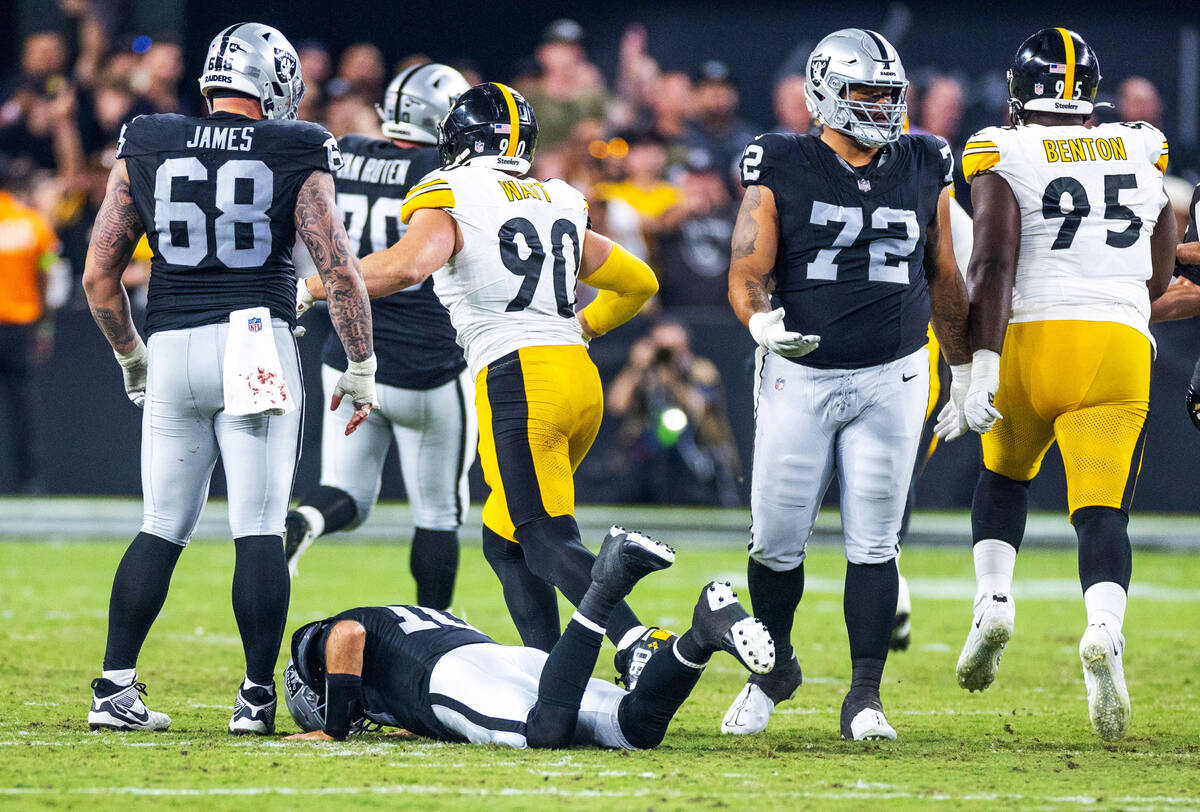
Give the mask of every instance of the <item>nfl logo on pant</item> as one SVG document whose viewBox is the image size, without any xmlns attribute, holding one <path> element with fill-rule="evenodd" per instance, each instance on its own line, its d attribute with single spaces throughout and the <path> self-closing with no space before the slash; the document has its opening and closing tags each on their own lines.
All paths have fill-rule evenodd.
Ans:
<svg viewBox="0 0 1200 812">
<path fill-rule="evenodd" d="M 248 330 L 255 333 L 262 331 L 262 319 L 259 317 L 253 317 L 248 320 Z"/>
</svg>

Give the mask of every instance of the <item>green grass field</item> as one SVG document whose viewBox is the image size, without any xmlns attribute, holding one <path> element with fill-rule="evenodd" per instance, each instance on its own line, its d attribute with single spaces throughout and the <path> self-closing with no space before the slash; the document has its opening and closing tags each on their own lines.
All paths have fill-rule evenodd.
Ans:
<svg viewBox="0 0 1200 812">
<path fill-rule="evenodd" d="M 1117 745 L 1103 744 L 1091 732 L 1076 647 L 1085 623 L 1072 551 L 1028 549 L 1018 562 L 1017 629 L 994 687 L 971 696 L 954 684 L 954 665 L 969 619 L 972 571 L 968 549 L 912 547 L 902 559 L 914 593 L 914 647 L 890 659 L 882 698 L 901 739 L 892 743 L 846 743 L 838 739 L 837 713 L 850 670 L 839 594 L 844 563 L 836 546 L 814 546 L 807 566 L 809 588 L 796 621 L 796 639 L 806 679 L 795 700 L 780 707 L 767 733 L 746 739 L 718 735 L 719 719 L 745 678 L 733 659 L 718 654 L 661 747 L 653 752 L 514 751 L 369 735 L 336 745 L 233 738 L 224 733 L 243 662 L 229 598 L 233 559 L 230 543 L 198 539 L 181 559 L 167 604 L 143 651 L 139 677 L 149 684 L 149 703 L 174 718 L 170 732 L 157 734 L 90 733 L 84 719 L 104 645 L 108 589 L 126 540 L 93 543 L 0 542 L 0 605 L 4 710 L 0 725 L 0 807 L 15 808 L 352 808 L 383 804 L 429 808 L 512 808 L 547 802 L 585 808 L 857 808 L 882 804 L 897 808 L 958 808 L 983 802 L 1006 808 L 1200 808 L 1200 723 L 1198 719 L 1200 562 L 1183 554 L 1138 552 L 1127 626 L 1127 672 L 1134 706 L 1131 736 Z M 406 546 L 317 544 L 301 562 L 288 628 L 351 606 L 412 601 Z M 739 546 L 690 548 L 684 543 L 675 568 L 645 580 L 631 601 L 645 620 L 683 627 L 700 586 L 714 576 L 744 583 L 744 555 Z M 517 641 L 494 578 L 479 553 L 468 543 L 453 610 L 503 642 Z M 596 675 L 611 678 L 611 649 L 606 644 Z M 280 735 L 296 729 L 281 706 Z"/>
</svg>

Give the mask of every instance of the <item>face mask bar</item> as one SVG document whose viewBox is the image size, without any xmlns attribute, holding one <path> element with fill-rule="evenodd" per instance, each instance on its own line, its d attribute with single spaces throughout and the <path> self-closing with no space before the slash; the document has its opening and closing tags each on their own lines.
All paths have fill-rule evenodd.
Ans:
<svg viewBox="0 0 1200 812">
<path fill-rule="evenodd" d="M 849 113 L 849 119 L 841 129 L 863 144 L 874 147 L 897 140 L 902 133 L 904 119 L 907 112 L 906 98 L 908 82 L 845 85 L 839 98 L 839 105 Z M 893 102 L 873 102 L 849 99 L 850 87 L 891 87 Z"/>
</svg>

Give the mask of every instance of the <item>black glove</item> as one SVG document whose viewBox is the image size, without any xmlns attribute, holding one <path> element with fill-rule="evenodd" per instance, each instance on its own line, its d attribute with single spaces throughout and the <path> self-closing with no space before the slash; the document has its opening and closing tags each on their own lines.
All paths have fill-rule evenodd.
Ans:
<svg viewBox="0 0 1200 812">
<path fill-rule="evenodd" d="M 1198 361 L 1189 385 L 1185 399 L 1188 415 L 1195 427 L 1200 431 L 1200 361 Z"/>
</svg>

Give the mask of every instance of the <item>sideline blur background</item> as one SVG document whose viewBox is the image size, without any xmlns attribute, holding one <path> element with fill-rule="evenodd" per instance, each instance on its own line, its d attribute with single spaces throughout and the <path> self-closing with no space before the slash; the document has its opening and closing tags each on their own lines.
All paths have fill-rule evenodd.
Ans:
<svg viewBox="0 0 1200 812">
<path fill-rule="evenodd" d="M 900 50 L 912 84 L 909 100 L 912 127 L 945 137 L 958 152 L 975 129 L 1007 121 L 1004 70 L 1021 39 L 1047 24 L 1074 28 L 1097 50 L 1103 75 L 1100 98 L 1115 104 L 1100 120 L 1146 120 L 1163 129 L 1171 145 L 1168 191 L 1183 221 L 1200 166 L 1200 14 L 1170 3 L 1102 4 L 1009 2 L 981 9 L 956 3 L 736 4 L 610 2 L 590 7 L 538 2 L 417 4 L 299 0 L 257 2 L 162 0 L 21 0 L 3 7 L 7 47 L 0 49 L 0 457 L 0 492 L 137 494 L 140 414 L 124 397 L 118 368 L 86 309 L 79 283 L 91 224 L 102 196 L 122 123 L 143 112 L 203 113 L 196 83 L 205 47 L 219 29 L 247 18 L 279 27 L 300 51 L 307 89 L 300 117 L 321 122 L 335 134 L 379 134 L 374 106 L 394 72 L 416 61 L 437 60 L 456 66 L 472 81 L 507 81 L 527 95 L 542 126 L 533 175 L 563 177 L 588 194 L 596 226 L 651 262 L 662 288 L 651 312 L 591 346 L 608 395 L 606 424 L 578 479 L 581 501 L 732 505 L 744 503 L 752 445 L 752 341 L 724 302 L 730 238 L 740 192 L 735 163 L 748 139 L 763 131 L 807 131 L 812 126 L 803 101 L 804 62 L 817 39 L 839 26 L 878 29 Z M 1183 392 L 1200 347 L 1200 324 L 1181 322 L 1154 327 L 1158 343 L 1146 455 L 1135 505 L 1142 510 L 1195 511 L 1200 495 L 1200 440 L 1183 413 Z M 922 507 L 968 506 L 978 464 L 978 440 L 971 437 L 937 450 L 917 488 Z M 307 400 L 308 427 L 297 487 L 317 481 L 321 398 L 314 389 Z M 1066 505 L 1061 468 L 1053 452 L 1032 492 L 1033 507 L 1058 510 Z M 318 355 L 329 321 L 314 313 L 301 346 L 309 382 L 317 381 Z M 149 265 L 143 253 L 125 277 L 136 309 L 142 303 Z M 383 497 L 403 495 L 395 467 L 388 465 Z M 958 178 L 958 199 L 969 208 L 969 189 Z M 224 492 L 219 473 L 212 492 Z"/>
</svg>

